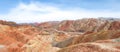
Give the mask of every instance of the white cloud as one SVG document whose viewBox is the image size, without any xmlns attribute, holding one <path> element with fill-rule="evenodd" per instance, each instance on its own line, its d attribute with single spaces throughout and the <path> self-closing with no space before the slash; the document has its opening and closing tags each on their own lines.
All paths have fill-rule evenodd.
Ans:
<svg viewBox="0 0 120 52">
<path fill-rule="evenodd" d="M 17 23 L 32 22 L 37 22 L 52 21 L 57 21 L 64 20 L 79 19 L 85 17 L 119 17 L 120 12 L 116 12 L 106 11 L 91 11 L 79 8 L 75 8 L 68 10 L 63 10 L 56 6 L 49 5 L 41 3 L 37 3 L 36 2 L 28 4 L 21 3 L 16 7 L 11 10 L 8 14 L 4 15 L 0 15 L 0 16 L 4 18 L 0 18 L 1 19 L 12 21 L 19 22 Z"/>
</svg>

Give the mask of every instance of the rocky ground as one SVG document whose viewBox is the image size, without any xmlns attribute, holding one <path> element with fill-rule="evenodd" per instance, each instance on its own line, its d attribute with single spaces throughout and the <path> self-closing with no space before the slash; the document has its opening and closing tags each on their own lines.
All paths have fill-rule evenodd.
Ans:
<svg viewBox="0 0 120 52">
<path fill-rule="evenodd" d="M 66 20 L 59 22 L 61 21 L 55 21 L 39 23 L 34 23 L 26 24 L 28 23 L 21 24 L 17 24 L 14 22 L 12 22 L 0 20 L 0 52 L 120 52 L 120 20 L 116 19 L 112 18 L 114 19 L 97 18 L 84 18 L 86 19 L 74 20 Z"/>
</svg>

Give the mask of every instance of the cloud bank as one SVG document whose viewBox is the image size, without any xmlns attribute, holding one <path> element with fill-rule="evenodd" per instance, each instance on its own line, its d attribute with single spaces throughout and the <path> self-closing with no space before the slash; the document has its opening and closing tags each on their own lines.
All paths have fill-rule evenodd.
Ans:
<svg viewBox="0 0 120 52">
<path fill-rule="evenodd" d="M 96 10 L 92 10 L 92 11 L 78 7 L 74 7 L 69 9 L 61 9 L 61 7 L 55 5 L 51 5 L 44 3 L 32 2 L 29 4 L 21 3 L 17 6 L 16 7 L 11 9 L 9 13 L 4 15 L 0 15 L 1 18 L 0 19 L 11 21 L 14 21 L 18 23 L 25 23 L 38 22 L 53 21 L 69 20 L 73 20 L 78 19 L 89 17 L 91 18 L 100 17 L 119 17 L 120 12 L 115 12 L 107 10 L 98 10 L 100 11 Z"/>
</svg>

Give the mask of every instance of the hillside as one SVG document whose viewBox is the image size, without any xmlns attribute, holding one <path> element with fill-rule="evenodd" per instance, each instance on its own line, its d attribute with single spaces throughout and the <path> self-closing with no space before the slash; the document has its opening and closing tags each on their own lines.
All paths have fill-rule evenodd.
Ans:
<svg viewBox="0 0 120 52">
<path fill-rule="evenodd" d="M 18 24 L 14 22 L 0 20 L 0 52 L 120 52 L 120 21 L 119 19 L 109 18 L 83 18 L 85 19 L 73 20 L 55 21 L 48 22 L 36 23 L 28 23 Z"/>
</svg>

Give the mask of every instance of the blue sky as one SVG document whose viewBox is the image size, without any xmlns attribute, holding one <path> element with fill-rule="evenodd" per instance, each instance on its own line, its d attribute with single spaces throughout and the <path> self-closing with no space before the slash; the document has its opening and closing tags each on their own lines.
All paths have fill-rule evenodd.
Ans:
<svg viewBox="0 0 120 52">
<path fill-rule="evenodd" d="M 47 21 L 60 20 L 79 19 L 85 17 L 119 17 L 120 11 L 120 0 L 0 0 L 0 18 L 1 20 L 5 20 L 14 21 L 19 23 L 28 22 L 42 22 Z"/>
</svg>

